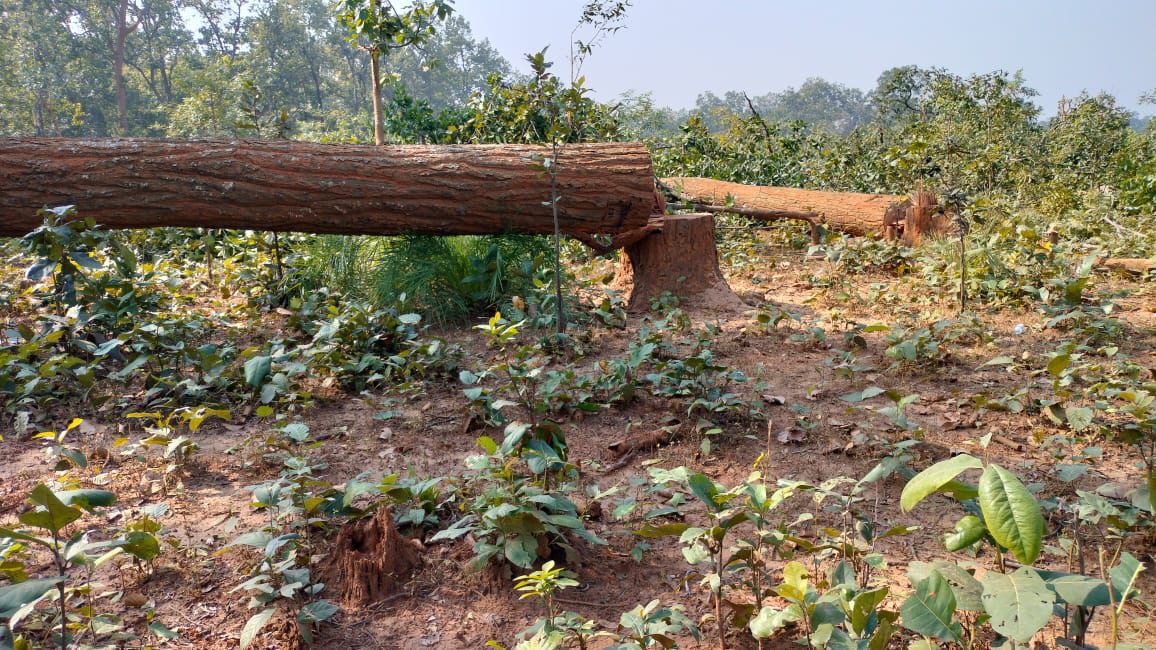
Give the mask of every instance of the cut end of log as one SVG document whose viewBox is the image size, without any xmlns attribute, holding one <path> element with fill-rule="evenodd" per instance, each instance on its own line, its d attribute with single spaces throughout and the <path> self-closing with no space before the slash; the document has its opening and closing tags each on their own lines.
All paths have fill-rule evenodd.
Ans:
<svg viewBox="0 0 1156 650">
<path fill-rule="evenodd" d="M 635 312 L 649 309 L 651 301 L 669 293 L 697 307 L 713 310 L 741 310 L 747 307 L 731 289 L 720 271 L 715 240 L 714 217 L 709 214 L 686 214 L 664 216 L 661 232 L 653 233 L 626 247 L 621 263 L 619 275 L 621 289 L 628 291 L 628 308 Z"/>
<path fill-rule="evenodd" d="M 329 581 L 347 604 L 354 606 L 365 606 L 394 594 L 420 563 L 417 544 L 399 534 L 394 524 L 389 508 L 382 507 L 371 517 L 347 524 L 339 532 L 333 546 L 329 575 Z"/>
</svg>

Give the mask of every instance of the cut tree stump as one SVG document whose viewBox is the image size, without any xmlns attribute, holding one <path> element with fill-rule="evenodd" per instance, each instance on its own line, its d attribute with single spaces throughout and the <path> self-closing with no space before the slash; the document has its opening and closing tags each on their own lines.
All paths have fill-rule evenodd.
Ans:
<svg viewBox="0 0 1156 650">
<path fill-rule="evenodd" d="M 628 309 L 637 311 L 649 308 L 650 301 L 668 292 L 698 307 L 723 310 L 744 309 L 745 305 L 733 292 L 720 271 L 715 238 L 714 217 L 710 214 L 682 214 L 664 216 L 662 230 L 625 247 L 619 270 L 620 288 L 629 291 Z"/>
<path fill-rule="evenodd" d="M 75 204 L 79 217 L 91 217 L 104 228 L 192 227 L 384 235 L 411 233 L 454 235 L 517 233 L 552 234 L 551 178 L 541 170 L 542 158 L 551 156 L 549 148 L 532 145 L 399 145 L 382 147 L 282 141 L 186 141 L 147 139 L 0 138 L 0 236 L 21 236 L 41 225 L 38 209 Z M 658 207 L 649 152 L 642 143 L 566 144 L 558 159 L 559 221 L 563 234 L 618 234 L 645 227 Z"/>
<path fill-rule="evenodd" d="M 372 517 L 352 522 L 344 526 L 337 535 L 330 554 L 331 561 L 327 583 L 335 584 L 345 603 L 355 606 L 365 606 L 394 594 L 420 562 L 417 546 L 414 542 L 398 533 L 389 508 L 384 507 L 377 510 Z"/>
</svg>

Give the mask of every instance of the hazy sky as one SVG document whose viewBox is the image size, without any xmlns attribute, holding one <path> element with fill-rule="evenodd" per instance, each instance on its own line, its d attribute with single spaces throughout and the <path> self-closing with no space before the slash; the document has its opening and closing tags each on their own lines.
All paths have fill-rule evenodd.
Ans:
<svg viewBox="0 0 1156 650">
<path fill-rule="evenodd" d="M 652 91 L 658 103 L 678 107 L 690 107 L 701 91 L 745 90 L 753 95 L 800 85 L 808 77 L 817 76 L 866 90 L 872 88 L 881 71 L 898 65 L 942 66 L 958 74 L 1021 69 L 1029 85 L 1040 92 L 1037 102 L 1050 115 L 1062 95 L 1072 96 L 1083 90 L 1111 92 L 1126 106 L 1144 115 L 1156 113 L 1156 105 L 1139 106 L 1138 97 L 1156 86 L 1156 0 L 1006 0 L 930 1 L 874 0 L 764 1 L 746 0 L 635 0 L 625 28 L 596 51 L 583 70 L 589 84 L 604 99 L 627 90 Z M 549 45 L 557 73 L 568 78 L 568 43 L 583 0 L 455 0 L 456 8 L 471 24 L 476 37 L 485 37 L 520 70 L 525 70 L 523 55 Z"/>
</svg>

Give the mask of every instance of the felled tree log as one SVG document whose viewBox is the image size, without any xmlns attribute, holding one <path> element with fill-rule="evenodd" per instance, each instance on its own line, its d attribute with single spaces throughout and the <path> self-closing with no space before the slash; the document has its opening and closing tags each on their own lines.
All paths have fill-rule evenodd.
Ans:
<svg viewBox="0 0 1156 650">
<path fill-rule="evenodd" d="M 833 192 L 766 186 L 757 186 L 693 177 L 673 177 L 660 179 L 686 201 L 725 206 L 732 200 L 735 207 L 801 213 L 818 213 L 823 224 L 829 229 L 854 235 L 886 234 L 888 210 L 905 203 L 906 197 L 895 195 Z"/>
<path fill-rule="evenodd" d="M 696 306 L 712 309 L 737 309 L 746 307 L 728 285 L 720 270 L 715 240 L 714 217 L 709 214 L 682 214 L 664 216 L 661 232 L 653 233 L 626 247 L 621 260 L 619 273 L 620 287 L 629 290 L 628 308 L 633 311 L 648 308 L 651 300 L 667 292 L 686 300 L 692 301 Z"/>
<path fill-rule="evenodd" d="M 36 211 L 47 206 L 76 205 L 79 213 L 108 228 L 199 227 L 351 234 L 421 233 L 440 235 L 553 232 L 550 179 L 540 166 L 549 149 L 528 145 L 406 145 L 378 147 L 279 141 L 180 141 L 145 139 L 0 138 L 0 236 L 21 236 L 41 224 Z M 568 234 L 616 234 L 645 227 L 657 208 L 650 155 L 640 143 L 567 144 L 559 157 L 558 189 L 561 229 Z"/>
<path fill-rule="evenodd" d="M 1142 275 L 1152 271 L 1156 270 L 1156 258 L 1105 258 L 1098 261 L 1098 265 L 1107 269 L 1127 272 L 1129 273 Z"/>
</svg>

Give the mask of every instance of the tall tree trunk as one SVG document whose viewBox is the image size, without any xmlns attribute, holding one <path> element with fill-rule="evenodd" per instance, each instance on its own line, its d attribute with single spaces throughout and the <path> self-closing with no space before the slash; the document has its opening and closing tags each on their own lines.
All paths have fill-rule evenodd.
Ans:
<svg viewBox="0 0 1156 650">
<path fill-rule="evenodd" d="M 129 0 L 119 0 L 116 18 L 116 34 L 113 46 L 113 70 L 117 98 L 118 124 L 120 135 L 128 135 L 127 96 L 126 83 L 124 71 L 125 61 L 125 49 L 128 36 L 139 26 L 139 20 L 130 25 L 128 19 Z"/>
<path fill-rule="evenodd" d="M 375 145 L 380 146 L 384 144 L 384 128 L 383 124 L 381 88 L 379 53 L 376 49 L 370 49 L 370 56 L 372 86 L 371 90 L 372 96 L 374 137 Z"/>
<path fill-rule="evenodd" d="M 108 228 L 199 227 L 356 234 L 398 234 L 408 232 L 439 234 L 552 233 L 551 180 L 536 164 L 551 153 L 549 148 L 531 145 L 400 145 L 384 146 L 330 145 L 289 141 L 175 141 L 148 139 L 86 139 L 0 138 L 0 236 L 21 236 L 41 224 L 36 211 L 45 206 L 76 205 L 80 214 Z M 656 206 L 650 155 L 641 143 L 568 144 L 566 152 L 568 164 L 557 176 L 557 192 L 565 199 L 559 210 L 560 229 L 565 234 L 618 233 L 645 227 Z"/>
</svg>

